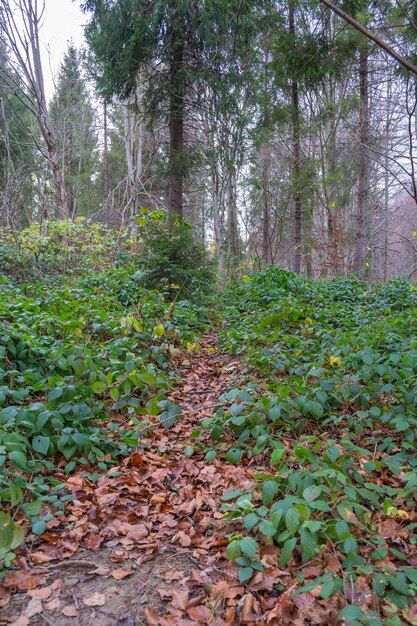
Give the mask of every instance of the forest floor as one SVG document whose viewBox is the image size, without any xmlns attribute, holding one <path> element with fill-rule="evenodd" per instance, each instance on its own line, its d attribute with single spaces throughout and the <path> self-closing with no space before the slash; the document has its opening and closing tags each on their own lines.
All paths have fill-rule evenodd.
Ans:
<svg viewBox="0 0 417 626">
<path fill-rule="evenodd" d="M 19 626 L 47 624 L 57 626 L 93 624 L 97 626 L 133 626 L 137 624 L 191 626 L 195 624 L 225 625 L 259 623 L 304 623 L 305 610 L 311 613 L 313 597 L 311 593 L 298 595 L 298 622 L 293 619 L 294 604 L 286 614 L 291 592 L 291 573 L 278 570 L 276 547 L 266 546 L 263 556 L 265 570 L 256 574 L 249 585 L 237 582 L 237 567 L 225 559 L 225 548 L 233 529 L 222 521 L 221 496 L 232 490 L 245 488 L 260 469 L 259 463 L 233 466 L 217 458 L 210 465 L 204 460 L 205 452 L 200 436 L 198 443 L 193 435 L 204 419 L 213 415 L 219 396 L 243 379 L 239 362 L 218 350 L 212 335 L 205 335 L 200 354 L 189 357 L 180 367 L 181 381 L 168 396 L 183 410 L 183 415 L 169 431 L 159 425 L 133 454 L 94 483 L 76 474 L 67 479 L 67 487 L 73 497 L 66 507 L 65 516 L 54 521 L 37 545 L 27 546 L 19 561 L 20 568 L 7 575 L 0 590 L 1 623 Z M 326 601 L 326 619 L 321 614 L 308 623 L 331 623 L 338 609 Z M 281 595 L 278 603 L 274 586 L 283 582 L 288 592 Z"/>
</svg>

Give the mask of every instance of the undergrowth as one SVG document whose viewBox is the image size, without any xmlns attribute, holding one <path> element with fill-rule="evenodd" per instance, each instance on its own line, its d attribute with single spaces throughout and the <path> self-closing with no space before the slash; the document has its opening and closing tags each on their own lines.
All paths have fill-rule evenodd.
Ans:
<svg viewBox="0 0 417 626">
<path fill-rule="evenodd" d="M 326 550 L 334 553 L 340 566 L 336 572 L 326 571 L 304 587 L 302 573 L 298 571 L 299 593 L 319 587 L 323 600 L 356 585 L 359 579 L 368 581 L 370 602 L 348 604 L 340 615 L 347 623 L 396 626 L 409 617 L 408 608 L 417 592 L 417 571 L 412 557 L 417 539 L 416 495 L 417 485 L 416 425 L 417 359 L 417 290 L 400 279 L 378 288 L 352 278 L 329 282 L 310 281 L 273 267 L 231 285 L 222 298 L 223 344 L 228 350 L 242 356 L 262 383 L 249 385 L 247 389 L 233 389 L 220 398 L 229 408 L 220 407 L 214 417 L 205 420 L 204 427 L 210 431 L 213 444 L 206 457 L 209 461 L 222 452 L 231 464 L 246 463 L 253 458 L 260 468 L 254 487 L 245 492 L 239 490 L 223 495 L 225 519 L 237 523 L 236 532 L 231 535 L 227 555 L 239 565 L 239 578 L 243 583 L 263 568 L 258 552 L 263 544 L 274 543 L 281 548 L 280 567 L 311 562 Z"/>
<path fill-rule="evenodd" d="M 166 393 L 177 376 L 171 362 L 172 353 L 193 344 L 195 332 L 202 330 L 207 322 L 206 310 L 186 299 L 167 304 L 162 293 L 147 291 L 141 286 L 140 273 L 133 267 L 126 270 L 86 271 L 77 278 L 49 277 L 48 281 L 17 286 L 4 279 L 1 289 L 0 312 L 0 499 L 2 503 L 0 514 L 0 561 L 10 564 L 14 558 L 14 551 L 22 542 L 27 528 L 41 536 L 54 514 L 65 506 L 68 497 L 61 478 L 82 467 L 90 480 L 94 480 L 120 457 L 125 457 L 138 443 L 141 433 L 149 429 L 152 416 L 158 416 L 167 427 L 181 411 L 166 398 Z"/>
</svg>

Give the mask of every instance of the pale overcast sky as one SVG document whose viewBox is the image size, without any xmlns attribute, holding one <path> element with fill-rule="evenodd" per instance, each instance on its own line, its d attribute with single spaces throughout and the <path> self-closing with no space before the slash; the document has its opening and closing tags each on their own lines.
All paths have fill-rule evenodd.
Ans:
<svg viewBox="0 0 417 626">
<path fill-rule="evenodd" d="M 46 8 L 45 18 L 40 33 L 41 38 L 46 91 L 48 99 L 52 97 L 54 86 L 54 78 L 56 78 L 61 63 L 69 42 L 71 38 L 78 49 L 84 44 L 83 31 L 83 26 L 87 20 L 86 16 L 81 12 L 79 0 L 45 0 Z"/>
</svg>

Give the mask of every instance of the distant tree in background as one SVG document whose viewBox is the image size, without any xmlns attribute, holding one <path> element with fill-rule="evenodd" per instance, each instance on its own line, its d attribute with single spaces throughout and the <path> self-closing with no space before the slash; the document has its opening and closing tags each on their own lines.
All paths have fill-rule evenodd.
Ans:
<svg viewBox="0 0 417 626">
<path fill-rule="evenodd" d="M 93 107 L 89 96 L 84 78 L 82 77 L 80 60 L 76 48 L 71 43 L 62 62 L 55 92 L 49 108 L 52 126 L 56 139 L 56 146 L 62 171 L 69 216 L 73 218 L 77 215 L 90 215 L 97 212 L 100 208 L 102 199 L 97 193 L 93 181 L 96 176 L 98 167 L 98 144 Z"/>
</svg>

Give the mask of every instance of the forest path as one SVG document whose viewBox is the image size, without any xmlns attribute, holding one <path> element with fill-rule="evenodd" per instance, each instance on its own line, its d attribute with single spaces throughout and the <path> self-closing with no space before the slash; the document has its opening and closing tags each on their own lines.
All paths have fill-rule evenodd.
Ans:
<svg viewBox="0 0 417 626">
<path fill-rule="evenodd" d="M 251 482 L 255 468 L 241 465 L 235 466 L 216 458 L 208 464 L 203 441 L 192 436 L 205 418 L 212 416 L 220 395 L 236 384 L 240 373 L 239 363 L 217 349 L 213 335 L 207 334 L 202 341 L 200 353 L 188 357 L 180 366 L 181 380 L 168 396 L 183 412 L 168 431 L 159 424 L 141 442 L 141 446 L 95 483 L 77 473 L 67 480 L 67 486 L 74 499 L 67 504 L 65 518 L 53 523 L 38 545 L 27 547 L 27 554 L 19 560 L 23 568 L 9 575 L 0 597 L 3 614 L 0 623 L 22 626 L 29 624 L 116 626 L 133 626 L 137 624 L 192 626 L 199 623 L 215 626 L 249 623 L 243 613 L 250 614 L 254 599 L 236 580 L 236 568 L 225 561 L 226 531 L 221 512 L 221 496 L 227 491 L 244 487 Z M 17 590 L 10 602 L 7 594 Z"/>
</svg>

